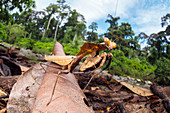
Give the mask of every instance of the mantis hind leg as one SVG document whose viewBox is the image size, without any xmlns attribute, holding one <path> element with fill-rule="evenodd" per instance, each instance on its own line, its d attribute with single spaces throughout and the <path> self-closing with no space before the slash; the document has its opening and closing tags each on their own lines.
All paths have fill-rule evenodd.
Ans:
<svg viewBox="0 0 170 113">
<path fill-rule="evenodd" d="M 108 54 L 105 55 L 105 54 L 102 55 L 101 53 L 101 57 L 103 57 L 102 61 L 101 62 L 99 67 L 98 67 L 89 74 L 90 75 L 95 71 L 103 66 L 106 61 L 109 60 L 108 64 L 98 73 L 93 75 L 92 76 L 84 88 L 83 91 L 85 90 L 92 80 L 94 76 L 100 73 L 104 70 L 108 68 L 112 61 L 113 55 L 111 54 L 106 55 Z"/>
<path fill-rule="evenodd" d="M 55 82 L 53 87 L 52 94 L 51 94 L 49 102 L 48 101 L 47 106 L 51 103 L 55 90 L 57 83 L 58 80 L 61 72 L 59 70 L 58 75 Z"/>
</svg>

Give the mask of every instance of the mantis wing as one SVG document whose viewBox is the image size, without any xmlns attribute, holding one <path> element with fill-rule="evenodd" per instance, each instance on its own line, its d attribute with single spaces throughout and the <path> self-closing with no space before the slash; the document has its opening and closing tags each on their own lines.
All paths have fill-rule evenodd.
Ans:
<svg viewBox="0 0 170 113">
<path fill-rule="evenodd" d="M 69 64 L 74 60 L 72 59 L 76 59 L 78 57 L 76 56 L 46 56 L 45 54 L 45 60 L 53 62 L 62 66 L 65 66 Z"/>
</svg>

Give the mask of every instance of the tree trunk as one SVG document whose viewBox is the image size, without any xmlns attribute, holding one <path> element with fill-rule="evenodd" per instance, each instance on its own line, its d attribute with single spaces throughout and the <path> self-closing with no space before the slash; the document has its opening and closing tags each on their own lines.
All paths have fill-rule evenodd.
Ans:
<svg viewBox="0 0 170 113">
<path fill-rule="evenodd" d="M 56 28 L 54 38 L 54 42 L 56 39 L 57 34 L 59 23 L 59 19 L 56 26 Z"/>
<path fill-rule="evenodd" d="M 75 33 L 75 35 L 73 39 L 73 44 L 77 36 L 77 33 Z"/>
<path fill-rule="evenodd" d="M 44 32 L 42 38 L 44 37 L 46 32 L 48 29 L 52 18 L 50 17 L 52 16 L 50 16 L 47 27 Z"/>
<path fill-rule="evenodd" d="M 30 39 L 32 35 L 32 31 L 29 36 Z"/>
</svg>

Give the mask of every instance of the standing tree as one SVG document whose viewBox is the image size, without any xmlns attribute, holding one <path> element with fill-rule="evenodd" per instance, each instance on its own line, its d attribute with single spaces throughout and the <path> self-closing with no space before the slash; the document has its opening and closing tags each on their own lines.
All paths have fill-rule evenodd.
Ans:
<svg viewBox="0 0 170 113">
<path fill-rule="evenodd" d="M 57 4 L 59 7 L 59 13 L 57 17 L 56 15 L 57 19 L 57 23 L 54 37 L 54 40 L 56 40 L 56 39 L 58 28 L 62 22 L 65 18 L 67 15 L 68 17 L 68 14 L 70 10 L 70 6 L 68 6 L 65 2 L 67 1 L 63 0 L 57 0 Z"/>
<path fill-rule="evenodd" d="M 118 41 L 124 39 L 122 38 L 123 34 L 122 31 L 119 30 L 118 21 L 120 18 L 121 17 L 113 17 L 112 15 L 108 14 L 108 17 L 111 19 L 107 19 L 105 22 L 110 24 L 110 28 L 109 26 L 108 31 L 109 32 L 105 33 L 105 36 L 113 40 L 118 39 L 117 42 L 118 44 Z"/>
<path fill-rule="evenodd" d="M 46 18 L 45 13 L 44 11 L 37 11 L 31 10 L 33 11 L 24 11 L 20 14 L 18 13 L 14 13 L 12 14 L 14 22 L 15 23 L 20 25 L 24 25 L 25 26 L 25 30 L 29 33 L 29 37 L 31 37 L 35 39 L 41 39 L 42 34 L 40 33 L 43 31 L 40 31 L 44 29 L 43 28 L 45 19 L 46 21 L 45 16 Z M 26 33 L 24 37 L 27 37 L 28 36 Z"/>
<path fill-rule="evenodd" d="M 90 24 L 88 28 L 91 29 L 91 33 L 89 30 L 87 33 L 87 37 L 88 41 L 94 41 L 98 39 L 98 36 L 96 32 L 93 31 L 97 31 L 98 25 L 96 22 L 92 22 L 91 25 Z"/>
<path fill-rule="evenodd" d="M 61 31 L 67 31 L 62 33 L 64 34 L 60 34 L 59 38 L 60 37 L 61 40 L 61 37 L 64 37 L 63 41 L 66 42 L 64 41 L 68 42 L 73 41 L 73 43 L 75 39 L 77 36 L 80 40 L 80 38 L 84 38 L 85 31 L 86 27 L 85 23 L 84 16 L 79 13 L 75 10 L 71 11 L 70 11 L 69 15 L 68 20 L 62 28 L 63 30 Z"/>
<path fill-rule="evenodd" d="M 124 37 L 126 33 L 125 34 L 123 30 L 123 26 L 124 26 L 126 25 L 122 25 L 120 30 L 120 26 L 118 24 L 118 19 L 119 21 L 120 17 L 113 17 L 113 16 L 109 14 L 108 17 L 111 19 L 107 19 L 105 22 L 110 24 L 110 28 L 109 26 L 107 33 L 104 34 L 105 36 L 113 40 L 116 40 L 117 45 L 118 43 L 118 48 L 120 49 L 122 48 L 120 48 L 122 44 L 123 45 L 127 45 L 127 42 L 124 38 Z"/>
<path fill-rule="evenodd" d="M 133 34 L 134 36 L 134 31 L 132 29 L 131 25 L 128 23 L 121 23 L 120 27 L 119 25 L 119 31 L 120 29 L 123 33 L 124 39 L 132 38 Z"/>
<path fill-rule="evenodd" d="M 10 13 L 10 11 L 14 10 L 16 8 L 20 11 L 18 12 L 27 11 L 31 11 L 33 7 L 34 9 L 35 5 L 35 1 L 33 0 L 1 0 L 0 5 L 0 16 L 1 14 L 0 18 L 0 22 L 1 22 L 5 23 L 3 22 L 10 23 L 8 22 L 13 20 L 13 19 Z"/>
<path fill-rule="evenodd" d="M 48 30 L 52 17 L 52 15 L 56 14 L 58 11 L 58 7 L 59 9 L 58 5 L 54 4 L 50 4 L 45 10 L 48 14 L 47 16 L 48 20 L 48 24 L 44 26 L 47 26 L 46 30 L 45 28 L 42 36 L 43 37 L 44 37 L 47 30 Z M 45 24 L 46 24 L 46 23 L 45 22 Z"/>
<path fill-rule="evenodd" d="M 109 18 L 111 19 L 107 19 L 105 22 L 110 24 L 110 27 L 108 28 L 118 29 L 118 19 L 119 21 L 120 17 L 113 17 L 112 15 L 108 14 L 108 18 Z"/>
</svg>

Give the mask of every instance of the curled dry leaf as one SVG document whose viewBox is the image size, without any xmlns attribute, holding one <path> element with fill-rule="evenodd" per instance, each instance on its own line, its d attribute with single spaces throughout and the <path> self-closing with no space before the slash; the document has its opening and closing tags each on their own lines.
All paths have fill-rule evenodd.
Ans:
<svg viewBox="0 0 170 113">
<path fill-rule="evenodd" d="M 121 82 L 119 83 L 126 87 L 133 92 L 139 95 L 144 96 L 150 96 L 154 95 L 151 91 L 151 90 L 143 88 L 129 84 L 125 82 Z"/>
<path fill-rule="evenodd" d="M 10 76 L 10 75 L 21 75 L 21 69 L 20 69 L 20 66 L 19 67 L 18 64 L 11 60 L 11 59 L 5 56 L 0 56 L 0 59 L 3 60 L 3 63 L 5 67 L 8 67 L 8 68 L 5 68 L 6 72 L 7 72 L 7 76 Z M 9 71 L 12 72 L 9 74 Z M 6 65 L 6 66 L 5 65 Z M 9 69 L 8 68 L 9 68 Z M 5 72 L 4 72 L 5 73 Z"/>
<path fill-rule="evenodd" d="M 0 87 L 0 96 L 6 96 L 8 94 L 3 91 L 2 90 Z"/>
<path fill-rule="evenodd" d="M 43 77 L 45 72 L 40 65 L 41 64 L 38 64 L 32 67 L 22 75 L 19 77 L 16 83 L 13 87 L 10 94 L 9 99 L 7 106 L 7 111 L 10 112 L 14 113 L 15 112 L 32 112 L 33 107 L 35 102 L 36 96 L 41 83 Z M 46 66 L 42 66 L 44 67 L 45 70 L 46 68 Z"/>
</svg>

